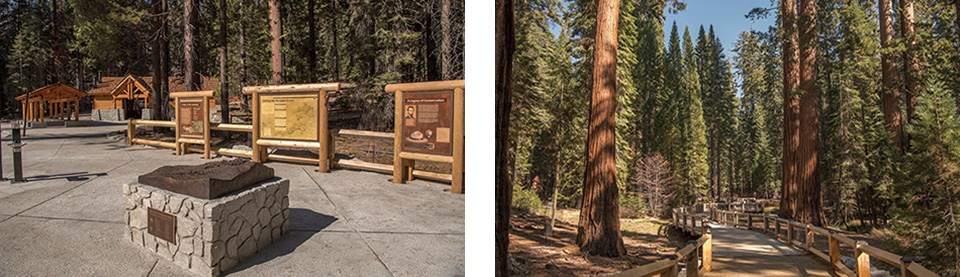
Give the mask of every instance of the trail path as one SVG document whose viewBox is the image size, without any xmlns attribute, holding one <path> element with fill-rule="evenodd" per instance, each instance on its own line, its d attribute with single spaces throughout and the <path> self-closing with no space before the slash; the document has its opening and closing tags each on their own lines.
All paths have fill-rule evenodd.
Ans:
<svg viewBox="0 0 960 277">
<path fill-rule="evenodd" d="M 801 250 L 790 247 L 765 234 L 714 223 L 710 223 L 713 239 L 713 258 L 712 271 L 706 276 L 837 276 L 829 272 L 828 266 Z"/>
</svg>

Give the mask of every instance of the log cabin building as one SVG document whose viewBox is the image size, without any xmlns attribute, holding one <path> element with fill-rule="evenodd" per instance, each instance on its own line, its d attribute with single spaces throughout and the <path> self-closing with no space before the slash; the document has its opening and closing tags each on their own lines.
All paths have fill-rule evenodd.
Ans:
<svg viewBox="0 0 960 277">
<path fill-rule="evenodd" d="M 14 98 L 21 103 L 22 118 L 30 122 L 45 122 L 45 118 L 64 120 L 79 120 L 79 114 L 80 100 L 87 95 L 86 93 L 63 83 L 56 83 L 35 90 Z"/>
<path fill-rule="evenodd" d="M 151 96 L 153 92 L 152 86 L 153 82 L 152 77 L 140 77 L 132 75 L 121 77 L 101 77 L 99 82 L 87 93 L 94 98 L 91 114 L 91 119 L 101 121 L 121 121 L 129 119 L 150 119 L 150 105 L 153 100 Z M 167 80 L 170 92 L 188 91 L 187 87 L 183 82 L 182 76 L 172 76 Z M 214 90 L 218 87 L 219 79 L 211 77 L 202 77 L 201 82 L 201 90 Z M 172 99 L 168 105 L 172 105 Z"/>
</svg>

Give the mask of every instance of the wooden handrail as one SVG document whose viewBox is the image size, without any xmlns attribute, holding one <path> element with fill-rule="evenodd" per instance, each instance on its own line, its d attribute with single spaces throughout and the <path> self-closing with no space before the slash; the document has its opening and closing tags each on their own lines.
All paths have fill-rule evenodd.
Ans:
<svg viewBox="0 0 960 277">
<path fill-rule="evenodd" d="M 902 276 L 918 276 L 931 277 L 939 275 L 918 263 L 910 262 L 905 262 L 903 257 L 879 248 L 870 245 L 864 241 L 857 241 L 835 231 L 820 227 L 781 218 L 774 215 L 744 213 L 737 211 L 729 211 L 718 208 L 722 206 L 731 207 L 731 204 L 719 203 L 712 203 L 703 205 L 711 207 L 709 214 L 719 222 L 733 223 L 734 228 L 739 227 L 739 216 L 744 215 L 748 217 L 748 223 L 754 215 L 764 217 L 763 233 L 773 233 L 777 240 L 781 240 L 782 229 L 786 229 L 787 235 L 784 241 L 789 245 L 805 250 L 830 265 L 834 273 L 850 276 L 870 276 L 870 260 L 872 256 L 880 261 L 894 266 L 900 269 Z M 857 263 L 855 269 L 847 268 L 840 259 L 842 245 L 854 249 L 854 257 Z M 824 253 L 813 247 L 816 234 L 822 235 L 828 238 L 829 253 Z M 797 232 L 802 232 L 806 240 L 802 242 L 797 240 Z M 773 228 L 768 227 L 770 223 L 774 224 Z M 732 222 L 731 216 L 735 218 Z M 748 229 L 753 225 L 748 225 Z"/>
<path fill-rule="evenodd" d="M 677 276 L 679 273 L 679 265 L 682 261 L 686 267 L 686 276 L 691 277 L 704 275 L 712 270 L 712 236 L 706 223 L 706 218 L 699 215 L 689 213 L 687 206 L 671 210 L 674 227 L 695 234 L 701 235 L 697 240 L 691 242 L 676 252 L 673 258 L 663 259 L 612 275 L 615 276 L 641 276 L 641 277 L 658 275 L 665 276 Z M 689 210 L 697 211 L 692 206 Z"/>
</svg>

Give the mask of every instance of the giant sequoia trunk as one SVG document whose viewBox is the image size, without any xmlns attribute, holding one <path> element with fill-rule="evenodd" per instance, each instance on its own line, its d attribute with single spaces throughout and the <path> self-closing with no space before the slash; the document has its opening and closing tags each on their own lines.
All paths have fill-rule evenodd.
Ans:
<svg viewBox="0 0 960 277">
<path fill-rule="evenodd" d="M 903 148 L 901 119 L 900 102 L 900 93 L 897 78 L 897 69 L 894 63 L 894 54 L 889 52 L 884 52 L 881 57 L 882 59 L 881 69 L 882 77 L 882 89 L 881 96 L 882 108 L 885 123 L 893 139 L 893 142 L 902 152 Z M 881 46 L 887 48 L 891 47 L 894 32 L 892 18 L 892 7 L 891 0 L 879 0 L 879 23 Z"/>
<path fill-rule="evenodd" d="M 905 68 L 905 98 L 907 110 L 907 114 L 906 119 L 909 124 L 914 117 L 914 108 L 917 102 L 917 96 L 922 89 L 920 79 L 921 81 L 920 63 L 916 53 L 916 34 L 914 26 L 914 0 L 900 0 L 901 14 L 901 25 L 902 35 L 906 43 L 906 48 L 903 59 Z"/>
<path fill-rule="evenodd" d="M 512 200 L 512 190 L 513 155 L 509 141 L 511 102 L 512 69 L 515 45 L 514 28 L 514 5 L 513 0 L 496 0 L 495 44 L 495 83 L 496 103 L 495 118 L 496 122 L 495 143 L 495 238 L 495 268 L 496 276 L 508 276 L 510 265 L 508 257 L 508 253 L 510 222 L 510 207 Z"/>
<path fill-rule="evenodd" d="M 781 26 L 783 36 L 782 41 L 783 75 L 783 114 L 784 122 L 783 131 L 782 176 L 781 198 L 779 212 L 781 217 L 788 218 L 793 218 L 796 205 L 794 198 L 797 188 L 797 166 L 800 124 L 799 117 L 800 107 L 799 98 L 796 92 L 800 82 L 799 70 L 799 52 L 797 47 L 796 0 L 781 0 Z"/>
<path fill-rule="evenodd" d="M 586 151 L 586 166 L 582 196 L 582 204 L 577 239 L 581 252 L 592 255 L 615 257 L 623 255 L 625 251 L 619 227 L 619 204 L 616 174 L 616 147 L 615 143 L 617 99 L 616 94 L 616 64 L 619 0 L 598 0 L 597 9 L 593 66 L 592 89 Z"/>
<path fill-rule="evenodd" d="M 799 155 L 798 182 L 795 200 L 794 220 L 819 226 L 822 224 L 823 214 L 821 206 L 821 189 L 819 181 L 818 159 L 819 143 L 819 89 L 817 85 L 817 51 L 817 39 L 816 0 L 802 0 L 800 7 L 799 37 L 800 43 L 800 88 L 801 92 L 800 103 L 800 142 L 798 150 Z"/>
<path fill-rule="evenodd" d="M 184 6 L 184 36 L 183 40 L 184 62 L 184 84 L 188 85 L 188 90 L 200 90 L 200 81 L 195 70 L 197 66 L 197 52 L 195 39 L 198 19 L 198 0 L 185 0 L 183 4 Z"/>
<path fill-rule="evenodd" d="M 219 67 L 220 74 L 219 78 L 220 84 L 220 102 L 221 122 L 226 123 L 230 123 L 229 90 L 227 83 L 226 62 L 227 64 L 227 28 L 226 11 L 227 9 L 226 0 L 220 0 L 220 32 L 219 37 L 221 46 L 220 59 L 220 69 Z"/>
<path fill-rule="evenodd" d="M 269 15 L 269 19 L 271 39 L 271 76 L 272 84 L 278 85 L 283 83 L 283 63 L 281 51 L 282 40 L 281 42 L 282 31 L 280 5 L 280 0 L 269 0 L 268 3 L 270 12 Z"/>
</svg>

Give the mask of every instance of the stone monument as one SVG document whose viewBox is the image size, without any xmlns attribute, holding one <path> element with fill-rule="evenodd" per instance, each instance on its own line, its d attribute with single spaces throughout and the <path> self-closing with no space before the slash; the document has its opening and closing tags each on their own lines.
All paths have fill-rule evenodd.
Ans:
<svg viewBox="0 0 960 277">
<path fill-rule="evenodd" d="M 193 272 L 206 276 L 218 276 L 232 267 L 262 250 L 288 232 L 289 180 L 274 177 L 273 169 L 258 163 L 238 159 L 213 162 L 195 166 L 165 166 L 145 175 L 140 176 L 137 183 L 123 185 L 127 226 L 124 233 L 125 239 Z"/>
</svg>

